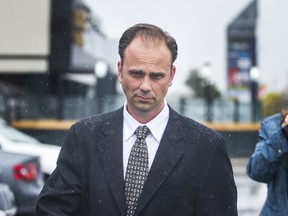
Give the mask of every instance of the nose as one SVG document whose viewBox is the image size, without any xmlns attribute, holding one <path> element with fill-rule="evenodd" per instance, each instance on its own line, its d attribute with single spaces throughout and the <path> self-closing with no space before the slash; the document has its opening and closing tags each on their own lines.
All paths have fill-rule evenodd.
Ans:
<svg viewBox="0 0 288 216">
<path fill-rule="evenodd" d="M 146 92 L 151 90 L 152 88 L 151 87 L 151 83 L 148 77 L 147 77 L 143 78 L 143 79 L 141 83 L 140 88 L 141 90 Z"/>
</svg>

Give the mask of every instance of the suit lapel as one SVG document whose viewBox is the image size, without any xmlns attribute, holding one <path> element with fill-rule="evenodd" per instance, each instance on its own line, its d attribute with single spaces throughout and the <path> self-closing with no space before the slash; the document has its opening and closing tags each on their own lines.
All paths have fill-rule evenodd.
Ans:
<svg viewBox="0 0 288 216">
<path fill-rule="evenodd" d="M 107 180 L 114 198 L 122 215 L 125 215 L 125 194 L 124 190 L 123 163 L 123 151 L 122 147 L 123 139 L 123 110 L 121 109 L 116 112 L 114 117 L 107 119 L 106 125 L 102 129 L 103 133 L 105 134 L 105 138 L 99 141 L 98 148 L 100 153 L 103 166 L 106 177 Z"/>
<path fill-rule="evenodd" d="M 178 114 L 170 108 L 170 117 L 166 128 L 163 135 L 157 152 L 150 171 L 144 186 L 143 192 L 139 201 L 136 213 L 139 213 L 147 204 L 160 187 L 165 180 L 170 174 L 173 169 L 176 165 L 179 160 L 182 156 L 184 152 L 183 146 L 180 141 L 184 136 L 181 131 L 181 127 L 178 123 Z"/>
</svg>

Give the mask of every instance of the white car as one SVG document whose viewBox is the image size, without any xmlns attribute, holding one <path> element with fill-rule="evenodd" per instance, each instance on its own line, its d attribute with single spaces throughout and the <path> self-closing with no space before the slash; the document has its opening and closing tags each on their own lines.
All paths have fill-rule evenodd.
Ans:
<svg viewBox="0 0 288 216">
<path fill-rule="evenodd" d="M 17 153 L 30 155 L 37 156 L 40 158 L 41 167 L 46 179 L 56 167 L 56 163 L 61 147 L 55 145 L 42 143 L 36 139 L 6 124 L 6 122 L 0 119 L 0 149 L 7 152 Z"/>
<path fill-rule="evenodd" d="M 15 202 L 15 198 L 12 190 L 11 190 L 9 185 L 2 183 L 0 183 L 0 216 L 12 216 L 16 215 L 17 208 Z"/>
</svg>

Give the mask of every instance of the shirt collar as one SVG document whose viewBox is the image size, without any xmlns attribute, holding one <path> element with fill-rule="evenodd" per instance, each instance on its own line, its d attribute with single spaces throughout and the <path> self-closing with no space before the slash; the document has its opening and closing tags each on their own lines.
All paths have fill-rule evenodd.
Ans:
<svg viewBox="0 0 288 216">
<path fill-rule="evenodd" d="M 153 119 L 147 123 L 145 125 L 150 129 L 151 133 L 154 137 L 159 143 L 161 139 L 169 119 L 169 110 L 166 100 L 165 103 L 164 107 L 158 115 Z M 140 123 L 129 114 L 126 107 L 127 107 L 127 101 L 125 101 L 123 112 L 124 119 L 123 123 L 124 123 L 123 127 L 124 131 L 123 130 L 124 141 L 126 141 L 132 136 L 139 125 L 144 125 Z"/>
</svg>

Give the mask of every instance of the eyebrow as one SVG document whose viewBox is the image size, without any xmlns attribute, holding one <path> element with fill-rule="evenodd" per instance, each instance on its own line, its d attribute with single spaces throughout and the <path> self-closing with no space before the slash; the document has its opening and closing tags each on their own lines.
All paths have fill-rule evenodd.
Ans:
<svg viewBox="0 0 288 216">
<path fill-rule="evenodd" d="M 142 70 L 140 69 L 132 69 L 127 72 L 131 74 L 132 73 L 144 73 L 142 74 L 146 73 Z M 156 71 L 149 72 L 149 75 L 161 75 L 159 74 L 164 75 L 166 74 L 163 72 L 157 71 Z"/>
<path fill-rule="evenodd" d="M 131 69 L 133 70 L 128 70 L 128 74 L 132 75 L 133 74 L 139 74 L 144 75 L 144 71 L 139 69 L 140 70 L 136 69 Z"/>
<path fill-rule="evenodd" d="M 143 72 L 144 74 L 144 71 L 140 69 L 132 69 L 127 71 L 130 73 L 137 72 Z"/>
</svg>

